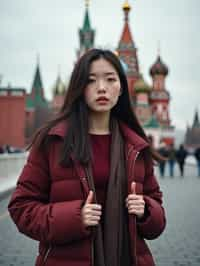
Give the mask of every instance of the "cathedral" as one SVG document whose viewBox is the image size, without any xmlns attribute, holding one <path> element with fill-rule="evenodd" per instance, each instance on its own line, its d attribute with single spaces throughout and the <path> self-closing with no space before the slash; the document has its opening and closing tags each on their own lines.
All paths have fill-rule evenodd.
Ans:
<svg viewBox="0 0 200 266">
<path fill-rule="evenodd" d="M 153 141 L 154 146 L 158 147 L 160 142 L 163 141 L 167 144 L 170 144 L 174 142 L 174 128 L 171 123 L 169 111 L 170 95 L 166 88 L 165 83 L 169 70 L 165 63 L 163 61 L 159 52 L 156 59 L 148 71 L 152 79 L 152 84 L 148 84 L 140 70 L 139 65 L 136 44 L 131 31 L 130 22 L 131 5 L 126 0 L 122 7 L 124 19 L 124 23 L 122 32 L 115 50 L 113 52 L 117 54 L 126 73 L 127 77 L 130 97 L 133 109 L 136 114 L 139 121 L 143 127 L 147 135 L 150 136 Z M 22 143 L 26 143 L 38 127 L 40 127 L 53 113 L 57 113 L 63 101 L 67 86 L 65 85 L 59 74 L 53 88 L 53 98 L 51 102 L 48 102 L 45 98 L 43 85 L 40 70 L 39 60 L 38 59 L 30 94 L 25 94 L 22 88 L 23 99 L 18 101 L 20 106 L 25 104 L 25 114 L 23 120 L 20 120 L 19 135 L 22 134 L 23 129 L 25 132 L 23 140 L 13 142 L 7 139 L 7 142 L 22 146 Z M 77 59 L 84 53 L 95 46 L 95 30 L 92 28 L 89 13 L 89 4 L 87 0 L 86 2 L 83 26 L 78 30 L 79 38 L 79 48 L 76 52 Z M 5 101 L 4 93 L 7 95 L 7 88 L 0 88 L 0 101 Z M 5 131 L 5 138 L 0 139 L 0 144 L 5 142 L 6 131 L 11 131 L 7 128 Z M 12 116 L 17 116 L 17 114 L 14 110 Z M 2 120 L 8 121 L 6 118 Z M 0 113 L 5 114 L 5 112 Z"/>
<path fill-rule="evenodd" d="M 152 79 L 152 84 L 148 84 L 145 80 L 139 68 L 138 58 L 136 45 L 132 34 L 129 22 L 129 18 L 131 7 L 127 0 L 125 2 L 122 8 L 124 15 L 124 25 L 119 42 L 114 52 L 117 54 L 123 66 L 127 76 L 130 96 L 133 108 L 141 124 L 144 128 L 146 133 L 153 138 L 154 147 L 158 147 L 160 142 L 163 141 L 167 144 L 170 144 L 174 142 L 174 129 L 171 123 L 169 112 L 170 94 L 166 89 L 165 82 L 169 71 L 167 65 L 166 67 L 159 53 L 154 64 L 150 67 L 149 72 Z M 79 48 L 77 52 L 77 59 L 84 53 L 95 46 L 95 30 L 92 28 L 89 15 L 89 10 L 88 1 L 86 1 L 84 20 L 82 28 L 79 31 Z M 63 87 L 61 79 L 59 78 L 54 89 L 54 93 L 53 106 L 59 108 L 59 104 L 56 105 L 57 102 L 62 103 Z"/>
<path fill-rule="evenodd" d="M 197 148 L 200 147 L 200 122 L 198 114 L 198 112 L 196 109 L 193 122 L 192 127 L 188 126 L 185 134 L 185 138 L 184 143 L 186 148 L 192 151 Z"/>
</svg>

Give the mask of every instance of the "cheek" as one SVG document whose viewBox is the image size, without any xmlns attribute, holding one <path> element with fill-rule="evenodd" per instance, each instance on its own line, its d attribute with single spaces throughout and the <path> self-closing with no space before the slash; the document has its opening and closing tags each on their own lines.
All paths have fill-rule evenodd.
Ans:
<svg viewBox="0 0 200 266">
<path fill-rule="evenodd" d="M 84 92 L 84 96 L 85 100 L 86 103 L 90 103 L 90 102 L 92 99 L 92 91 L 88 88 L 86 88 Z"/>
<path fill-rule="evenodd" d="M 121 87 L 117 86 L 113 88 L 111 92 L 111 97 L 114 99 L 118 99 L 118 98 L 120 94 L 120 88 Z"/>
</svg>

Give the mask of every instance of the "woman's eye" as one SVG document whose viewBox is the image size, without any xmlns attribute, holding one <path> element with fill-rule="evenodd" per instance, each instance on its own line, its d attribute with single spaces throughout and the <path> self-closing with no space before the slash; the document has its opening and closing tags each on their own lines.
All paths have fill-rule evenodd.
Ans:
<svg viewBox="0 0 200 266">
<path fill-rule="evenodd" d="M 95 81 L 95 79 L 88 79 L 88 84 L 94 83 Z"/>
<path fill-rule="evenodd" d="M 107 79 L 109 82 L 113 82 L 117 80 L 114 78 L 109 78 Z"/>
</svg>

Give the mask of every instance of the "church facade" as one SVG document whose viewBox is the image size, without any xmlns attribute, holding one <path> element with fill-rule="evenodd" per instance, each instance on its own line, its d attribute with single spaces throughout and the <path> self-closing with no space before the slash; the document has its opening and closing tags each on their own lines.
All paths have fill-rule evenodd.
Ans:
<svg viewBox="0 0 200 266">
<path fill-rule="evenodd" d="M 155 147 L 159 146 L 160 141 L 163 141 L 169 144 L 174 142 L 174 129 L 171 123 L 169 111 L 170 99 L 170 95 L 166 88 L 165 82 L 169 71 L 159 53 L 154 64 L 150 67 L 149 72 L 152 79 L 152 84 L 148 84 L 145 80 L 140 70 L 137 54 L 138 50 L 130 28 L 129 18 L 131 7 L 126 0 L 122 8 L 124 15 L 124 24 L 121 36 L 114 52 L 117 54 L 123 66 L 127 76 L 130 97 L 133 109 L 139 121 L 143 127 L 147 135 L 151 136 Z M 67 86 L 61 79 L 59 74 L 53 88 L 53 98 L 51 102 L 47 101 L 44 94 L 45 91 L 43 85 L 40 71 L 39 60 L 38 60 L 30 94 L 23 94 L 25 105 L 25 116 L 23 128 L 24 128 L 25 144 L 37 128 L 43 124 L 53 113 L 57 113 L 63 101 Z M 79 36 L 79 48 L 76 52 L 77 59 L 84 53 L 95 46 L 95 31 L 92 27 L 90 22 L 88 1 L 86 1 L 86 5 L 83 26 L 78 30 Z"/>
<path fill-rule="evenodd" d="M 123 66 L 127 76 L 130 97 L 134 111 L 139 121 L 147 133 L 153 140 L 154 146 L 158 147 L 160 142 L 163 141 L 167 144 L 170 144 L 174 142 L 174 127 L 172 126 L 169 112 L 170 98 L 170 93 L 167 91 L 165 83 L 169 70 L 162 60 L 159 53 L 154 64 L 150 67 L 149 73 L 152 79 L 152 84 L 150 85 L 146 82 L 140 70 L 139 65 L 136 45 L 131 30 L 129 22 L 129 14 L 132 8 L 126 0 L 122 8 L 124 13 L 124 24 L 121 36 L 118 44 L 114 52 L 117 54 Z M 80 46 L 77 52 L 77 59 L 84 53 L 95 46 L 95 31 L 91 26 L 89 15 L 88 1 L 87 0 L 83 25 L 81 29 L 79 29 L 79 38 Z"/>
</svg>

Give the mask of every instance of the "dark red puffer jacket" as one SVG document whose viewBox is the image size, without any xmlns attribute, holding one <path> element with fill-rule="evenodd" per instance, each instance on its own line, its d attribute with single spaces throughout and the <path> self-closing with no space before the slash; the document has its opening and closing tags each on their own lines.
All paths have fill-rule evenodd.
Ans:
<svg viewBox="0 0 200 266">
<path fill-rule="evenodd" d="M 26 164 L 20 176 L 15 190 L 9 204 L 8 209 L 12 218 L 16 224 L 20 232 L 40 242 L 39 247 L 39 254 L 36 261 L 37 266 L 92 266 L 91 249 L 92 243 L 90 231 L 84 228 L 81 219 L 81 210 L 89 191 L 87 180 L 83 167 L 79 164 L 75 163 L 73 168 L 64 168 L 59 165 L 59 151 L 62 144 L 66 128 L 65 123 L 61 123 L 50 130 L 49 135 L 55 135 L 58 137 L 52 141 L 48 149 L 48 153 L 39 151 L 33 148 L 30 153 Z M 145 239 L 153 239 L 159 236 L 165 228 L 165 214 L 162 205 L 162 194 L 160 191 L 159 186 L 153 174 L 153 168 L 151 164 L 147 165 L 139 154 L 142 154 L 142 150 L 148 145 L 137 135 L 125 125 L 121 123 L 120 125 L 125 139 L 129 194 L 132 180 L 136 182 L 136 190 L 137 194 L 143 194 L 149 214 L 145 221 L 141 222 L 137 222 L 134 216 L 129 215 L 129 228 L 131 240 L 132 252 L 132 256 L 137 266 L 153 266 L 154 264 L 152 256 L 144 240 Z"/>
</svg>

